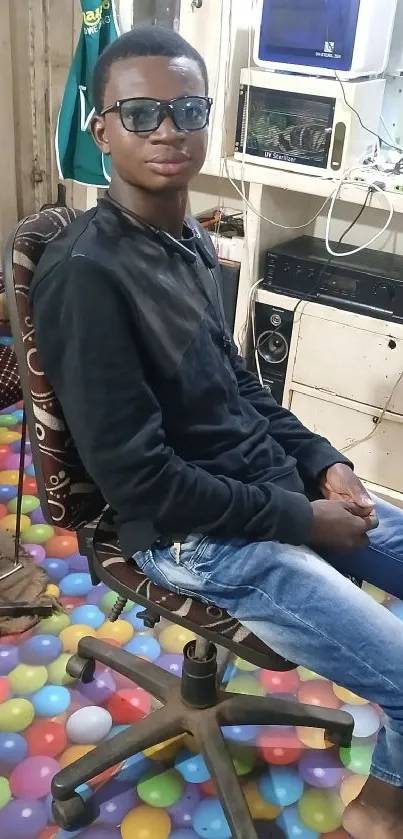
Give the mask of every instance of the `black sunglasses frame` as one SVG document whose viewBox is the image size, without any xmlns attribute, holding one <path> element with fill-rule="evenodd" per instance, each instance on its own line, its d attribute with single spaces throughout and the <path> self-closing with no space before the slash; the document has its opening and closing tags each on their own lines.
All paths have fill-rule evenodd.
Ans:
<svg viewBox="0 0 403 839">
<path fill-rule="evenodd" d="M 150 134 L 157 130 L 168 115 L 178 130 L 185 133 L 194 133 L 208 127 L 211 110 L 213 103 L 213 99 L 208 97 L 196 96 L 187 95 L 170 100 L 159 100 L 148 97 L 129 97 L 121 100 L 117 100 L 114 104 L 105 108 L 101 111 L 100 116 L 103 116 L 108 113 L 118 112 L 122 125 L 126 131 L 140 135 Z M 156 102 L 159 106 L 158 125 L 154 128 L 141 131 L 135 131 L 128 129 L 124 122 L 122 114 L 122 105 L 130 101 L 143 102 Z M 177 123 L 174 113 L 174 104 L 179 101 L 194 100 L 202 100 L 207 103 L 206 121 L 204 125 L 199 128 L 193 129 L 184 129 Z"/>
</svg>

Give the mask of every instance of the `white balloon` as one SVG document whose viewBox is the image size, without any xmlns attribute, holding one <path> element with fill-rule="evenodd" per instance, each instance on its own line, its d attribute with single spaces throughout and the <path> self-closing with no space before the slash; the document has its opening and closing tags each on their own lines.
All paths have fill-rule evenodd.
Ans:
<svg viewBox="0 0 403 839">
<path fill-rule="evenodd" d="M 69 738 L 73 743 L 91 745 L 104 739 L 110 731 L 112 726 L 112 719 L 111 715 L 106 709 L 96 706 L 89 706 L 78 710 L 71 715 L 66 724 L 66 731 Z"/>
</svg>

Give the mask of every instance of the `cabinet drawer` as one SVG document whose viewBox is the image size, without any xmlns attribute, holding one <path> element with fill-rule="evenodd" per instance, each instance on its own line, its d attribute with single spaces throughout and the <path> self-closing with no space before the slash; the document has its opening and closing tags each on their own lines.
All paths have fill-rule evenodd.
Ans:
<svg viewBox="0 0 403 839">
<path fill-rule="evenodd" d="M 367 405 L 383 408 L 403 368 L 403 340 L 400 326 L 396 328 L 396 336 L 383 334 L 361 329 L 347 323 L 339 322 L 309 315 L 302 315 L 301 324 L 292 377 L 293 381 L 337 395 Z M 403 414 L 403 383 L 400 383 L 389 407 L 390 411 Z"/>
<path fill-rule="evenodd" d="M 403 493 L 402 449 L 403 445 L 403 424 L 385 418 L 370 439 L 357 445 L 345 454 L 354 462 L 356 472 L 363 480 Z M 326 437 L 340 451 L 355 440 L 362 440 L 374 430 L 373 417 L 369 414 L 360 413 L 354 409 L 299 392 L 293 391 L 291 395 L 291 410 L 300 420 L 305 425 L 313 431 Z"/>
</svg>

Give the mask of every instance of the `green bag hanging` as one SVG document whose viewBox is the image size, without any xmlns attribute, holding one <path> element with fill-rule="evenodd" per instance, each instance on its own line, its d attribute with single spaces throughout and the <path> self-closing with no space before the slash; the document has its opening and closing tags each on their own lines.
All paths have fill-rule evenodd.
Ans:
<svg viewBox="0 0 403 839">
<path fill-rule="evenodd" d="M 84 185 L 99 187 L 107 187 L 110 181 L 109 159 L 98 150 L 90 132 L 90 124 L 94 111 L 91 90 L 92 75 L 98 58 L 102 51 L 120 35 L 116 15 L 115 0 L 81 0 L 83 23 L 78 45 L 72 62 L 58 119 L 55 142 L 57 163 L 61 180 L 70 179 Z"/>
</svg>

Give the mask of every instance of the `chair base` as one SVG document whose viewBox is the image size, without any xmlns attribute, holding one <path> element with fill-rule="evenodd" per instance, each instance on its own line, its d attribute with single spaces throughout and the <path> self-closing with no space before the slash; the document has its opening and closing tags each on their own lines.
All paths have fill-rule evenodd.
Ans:
<svg viewBox="0 0 403 839">
<path fill-rule="evenodd" d="M 182 734 L 193 735 L 216 785 L 223 808 L 234 839 L 258 839 L 232 760 L 221 731 L 222 726 L 245 725 L 265 725 L 300 726 L 324 729 L 328 740 L 339 746 L 350 747 L 355 722 L 350 715 L 344 712 L 303 705 L 291 700 L 227 694 L 220 689 L 217 683 L 217 649 L 211 644 L 202 660 L 195 657 L 196 644 L 192 642 L 185 647 L 183 672 L 181 680 L 153 664 L 91 637 L 79 641 L 78 654 L 68 661 L 67 672 L 88 682 L 94 676 L 95 662 L 99 662 L 130 679 L 162 703 L 163 707 L 106 742 L 102 743 L 89 753 L 57 773 L 52 782 L 53 814 L 57 825 L 69 831 L 86 825 L 98 815 L 90 802 L 82 800 L 75 791 L 79 786 L 146 749 Z"/>
</svg>

